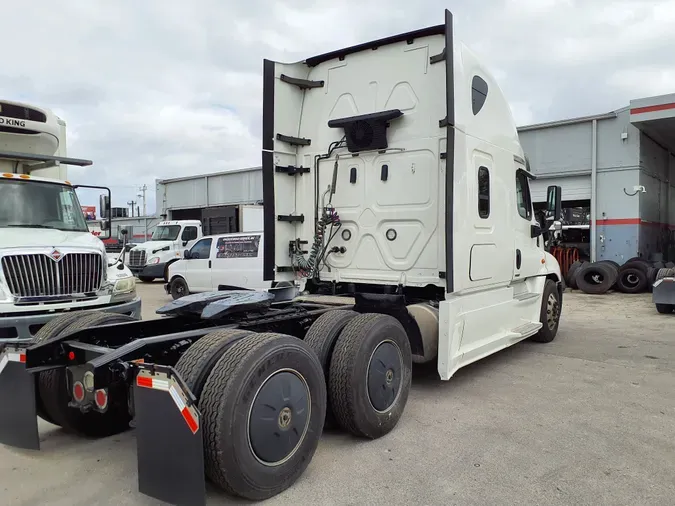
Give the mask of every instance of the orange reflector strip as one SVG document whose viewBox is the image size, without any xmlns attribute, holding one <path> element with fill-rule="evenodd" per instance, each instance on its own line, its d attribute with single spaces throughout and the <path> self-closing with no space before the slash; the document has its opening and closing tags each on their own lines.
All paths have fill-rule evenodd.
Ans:
<svg viewBox="0 0 675 506">
<path fill-rule="evenodd" d="M 153 386 L 152 378 L 140 376 L 137 376 L 137 385 L 140 387 L 152 388 Z"/>
<path fill-rule="evenodd" d="M 12 178 L 14 175 L 10 173 L 3 173 L 2 176 L 8 178 Z"/>
<path fill-rule="evenodd" d="M 20 177 L 18 178 L 26 179 L 30 179 L 30 176 L 28 175 L 22 174 L 18 176 Z"/>
<path fill-rule="evenodd" d="M 181 413 L 186 422 L 190 429 L 195 435 L 198 430 L 199 426 L 198 426 L 197 422 L 192 415 L 187 406 L 182 409 Z"/>
</svg>

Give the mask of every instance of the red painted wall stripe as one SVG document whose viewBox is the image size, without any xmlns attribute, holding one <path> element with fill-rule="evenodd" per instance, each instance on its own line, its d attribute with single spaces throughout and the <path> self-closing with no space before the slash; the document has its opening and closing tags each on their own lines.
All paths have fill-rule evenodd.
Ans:
<svg viewBox="0 0 675 506">
<path fill-rule="evenodd" d="M 637 225 L 641 224 L 641 219 L 637 218 L 626 218 L 622 219 L 610 219 L 596 220 L 596 225 Z"/>
<path fill-rule="evenodd" d="M 638 225 L 660 227 L 668 227 L 673 228 L 675 225 L 666 224 L 666 223 L 653 222 L 645 220 L 638 218 L 625 218 L 621 219 L 612 219 L 596 220 L 596 225 L 599 226 L 624 225 Z"/>
<path fill-rule="evenodd" d="M 675 103 L 667 103 L 669 104 L 664 104 L 649 106 L 635 108 L 630 110 L 630 114 L 637 114 L 667 110 L 675 109 Z"/>
</svg>

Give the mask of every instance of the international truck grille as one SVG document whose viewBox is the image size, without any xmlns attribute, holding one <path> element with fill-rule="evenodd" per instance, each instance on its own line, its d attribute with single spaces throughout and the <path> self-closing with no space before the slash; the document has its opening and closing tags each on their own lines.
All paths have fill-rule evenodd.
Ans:
<svg viewBox="0 0 675 506">
<path fill-rule="evenodd" d="M 132 267 L 140 267 L 145 266 L 146 262 L 146 252 L 143 250 L 137 251 L 133 250 L 129 252 L 129 261 L 128 265 Z"/>
<path fill-rule="evenodd" d="M 39 297 L 70 296 L 78 294 L 88 294 L 99 290 L 104 280 L 105 268 L 102 255 L 94 253 L 69 253 L 61 256 L 56 260 L 49 256 L 44 254 L 12 255 L 3 257 L 1 261 L 3 272 L 11 293 L 17 297 Z"/>
</svg>

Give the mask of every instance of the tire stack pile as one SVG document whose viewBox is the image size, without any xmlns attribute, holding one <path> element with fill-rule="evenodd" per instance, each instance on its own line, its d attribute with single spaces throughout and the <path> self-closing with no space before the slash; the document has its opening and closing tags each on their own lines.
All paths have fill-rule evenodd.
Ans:
<svg viewBox="0 0 675 506">
<path fill-rule="evenodd" d="M 603 294 L 612 289 L 625 293 L 635 294 L 650 291 L 661 270 L 675 269 L 675 263 L 651 262 L 636 256 L 622 265 L 610 260 L 603 260 L 596 262 L 577 261 L 572 264 L 567 274 L 566 281 L 569 288 L 578 289 L 589 294 Z"/>
</svg>

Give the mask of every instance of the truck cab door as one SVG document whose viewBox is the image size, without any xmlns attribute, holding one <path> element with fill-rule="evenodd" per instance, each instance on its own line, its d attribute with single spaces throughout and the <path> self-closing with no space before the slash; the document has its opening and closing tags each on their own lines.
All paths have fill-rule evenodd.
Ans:
<svg viewBox="0 0 675 506">
<path fill-rule="evenodd" d="M 515 211 L 513 212 L 515 249 L 513 261 L 513 281 L 524 280 L 538 274 L 541 270 L 544 253 L 542 248 L 543 237 L 536 232 L 539 227 L 534 215 L 529 182 L 532 177 L 522 164 L 516 161 L 515 182 Z"/>
<path fill-rule="evenodd" d="M 191 248 L 195 243 L 198 238 L 198 228 L 192 225 L 190 226 L 185 226 L 182 231 L 180 237 L 180 241 L 182 241 L 180 247 L 185 248 Z"/>
<path fill-rule="evenodd" d="M 185 276 L 190 292 L 199 292 L 210 291 L 212 282 L 211 279 L 212 266 L 211 254 L 212 238 L 205 238 L 197 242 L 190 250 L 190 258 L 185 260 L 187 264 L 185 271 Z"/>
</svg>

